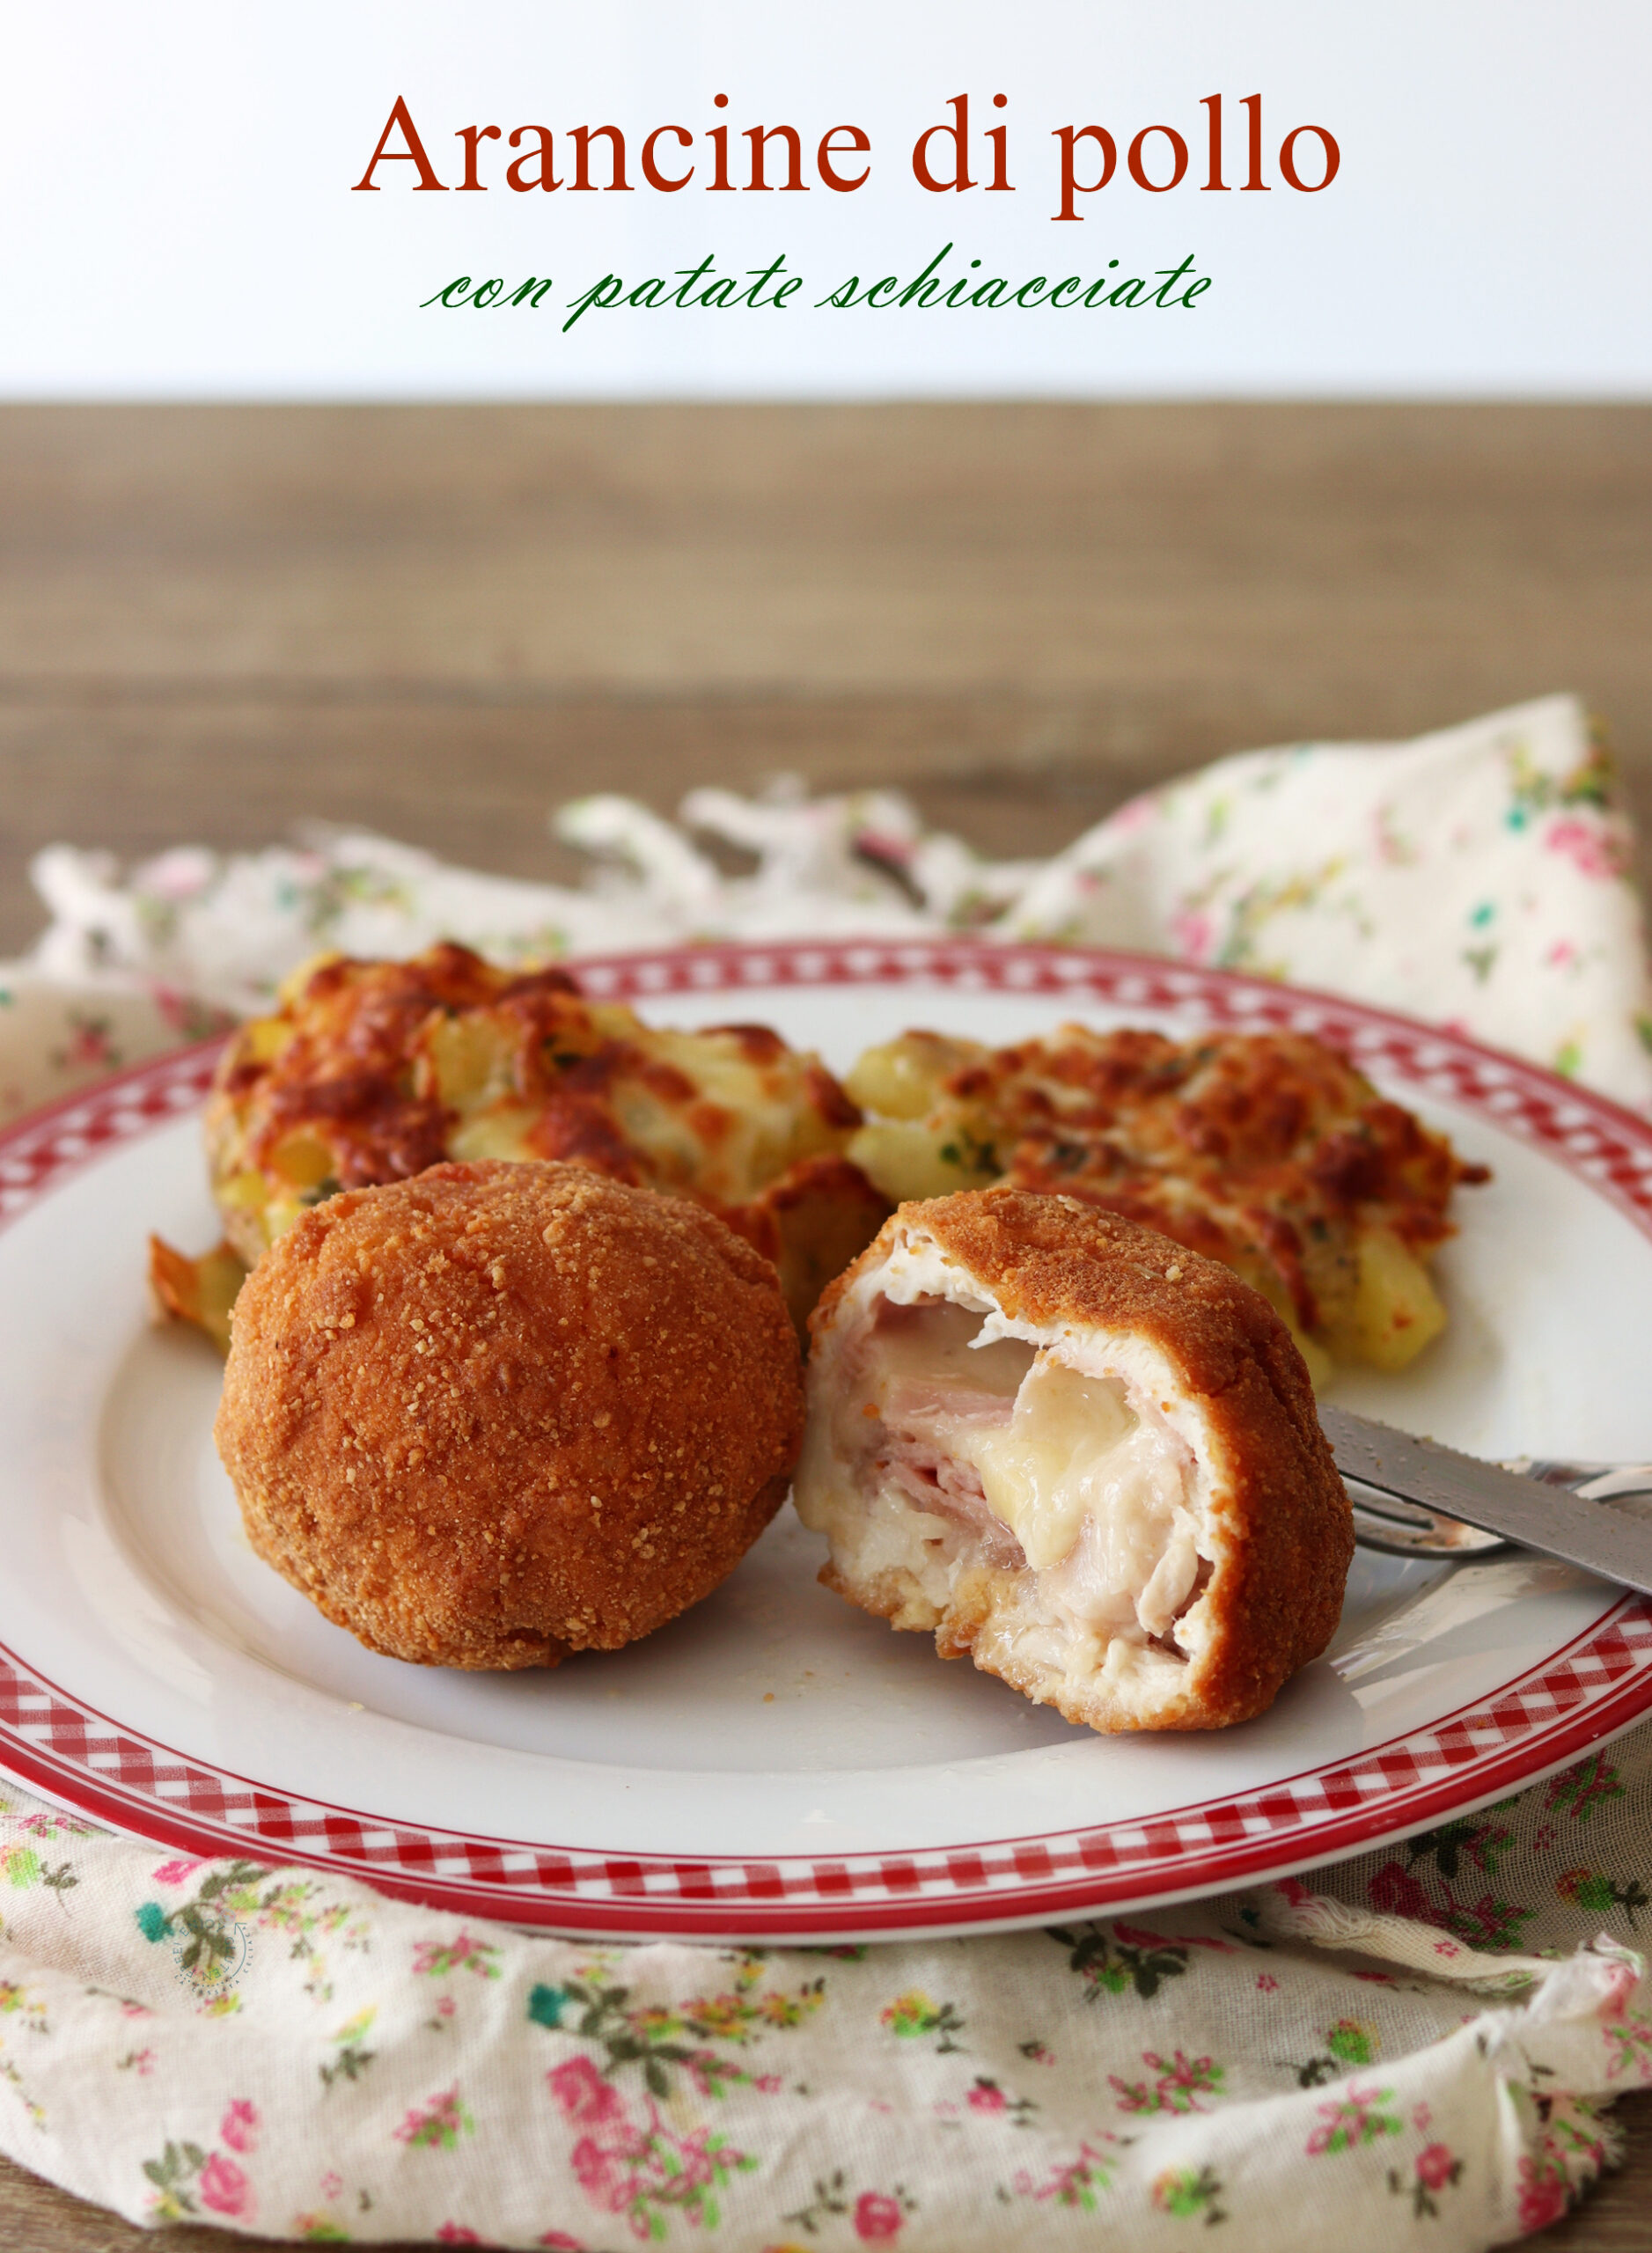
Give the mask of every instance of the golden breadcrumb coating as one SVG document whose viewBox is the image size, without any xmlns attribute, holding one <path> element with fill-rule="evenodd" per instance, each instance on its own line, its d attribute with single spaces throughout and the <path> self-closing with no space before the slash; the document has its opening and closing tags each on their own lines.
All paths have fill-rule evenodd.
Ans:
<svg viewBox="0 0 1652 2253">
<path fill-rule="evenodd" d="M 1289 1676 L 1324 1651 L 1337 1626 L 1355 1542 L 1349 1503 L 1317 1419 L 1309 1376 L 1285 1326 L 1265 1299 L 1228 1269 L 1119 1215 L 1074 1199 L 1002 1187 L 902 1206 L 860 1259 L 825 1292 L 812 1318 L 809 1435 L 796 1489 L 800 1515 L 831 1537 L 826 1585 L 897 1626 L 933 1633 L 943 1655 L 966 1654 L 1027 1695 L 1098 1729 L 1206 1729 L 1241 1721 L 1267 1709 Z M 1028 1339 L 1046 1360 L 1117 1384 L 1141 1427 L 1161 1428 L 1164 1460 L 1178 1462 L 1176 1530 L 1197 1548 L 1171 1618 L 1156 1633 L 1081 1632 L 1051 1599 L 1054 1574 L 1035 1569 L 945 1453 L 947 1426 L 922 1399 L 907 1431 L 877 1391 L 875 1352 L 885 1289 L 919 1310 L 948 1303 L 990 1311 L 1002 1336 Z M 912 1432 L 939 1438 L 927 1462 Z M 905 1452 L 906 1484 L 891 1471 Z"/>
<path fill-rule="evenodd" d="M 255 1551 L 371 1648 L 415 1662 L 482 1670 L 553 1665 L 575 1650 L 616 1648 L 649 1633 L 708 1595 L 735 1566 L 783 1500 L 803 1427 L 799 1350 L 771 1265 L 703 1207 L 555 1162 L 437 1164 L 407 1181 L 343 1193 L 304 1215 L 259 1261 L 239 1298 L 216 1435 Z"/>
</svg>

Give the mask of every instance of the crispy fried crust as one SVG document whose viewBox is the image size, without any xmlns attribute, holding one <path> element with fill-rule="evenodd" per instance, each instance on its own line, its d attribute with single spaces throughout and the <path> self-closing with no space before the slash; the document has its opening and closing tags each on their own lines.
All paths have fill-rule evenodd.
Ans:
<svg viewBox="0 0 1652 2253">
<path fill-rule="evenodd" d="M 306 1215 L 262 1257 L 239 1299 L 216 1435 L 255 1550 L 371 1648 L 416 1662 L 485 1670 L 554 1665 L 571 1651 L 624 1646 L 701 1600 L 731 1570 L 782 1501 L 802 1430 L 798 1347 L 771 1265 L 704 1208 L 555 1162 L 440 1164 L 408 1181 L 343 1193 Z"/>
<path fill-rule="evenodd" d="M 855 1585 L 835 1558 L 820 1577 L 841 1595 L 900 1626 L 933 1629 L 943 1655 L 973 1652 L 977 1663 L 1090 1727 L 1200 1729 L 1237 1723 L 1267 1709 L 1288 1677 L 1324 1651 L 1339 1621 L 1354 1539 L 1350 1505 L 1316 1415 L 1309 1375 L 1286 1328 L 1267 1302 L 1229 1270 L 1112 1213 L 1069 1199 L 999 1187 L 901 1207 L 862 1257 L 825 1292 L 811 1322 L 819 1350 L 858 1278 L 884 1263 L 904 1229 L 921 1229 L 1014 1319 L 1039 1326 L 1059 1324 L 1135 1338 L 1163 1354 L 1203 1427 L 1221 1551 L 1204 1598 L 1212 1631 L 1178 1695 L 1166 1699 L 1146 1723 L 1126 1716 L 1109 1698 L 1051 1691 L 1032 1671 L 980 1648 L 997 1608 L 1003 1575 L 966 1573 L 943 1611 L 913 1602 L 917 1589 L 899 1569 Z"/>
</svg>

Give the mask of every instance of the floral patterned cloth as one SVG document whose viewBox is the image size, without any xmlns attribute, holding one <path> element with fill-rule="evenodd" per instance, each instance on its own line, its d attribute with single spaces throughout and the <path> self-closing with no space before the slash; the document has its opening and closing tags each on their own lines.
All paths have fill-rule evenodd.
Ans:
<svg viewBox="0 0 1652 2253">
<path fill-rule="evenodd" d="M 1468 2253 L 1553 2220 L 1612 2158 L 1612 2098 L 1652 2081 L 1652 1990 L 1635 1948 L 1652 1906 L 1652 1728 L 1503 1805 L 1299 1882 L 1136 1918 L 990 1939 L 773 1952 L 560 1943 L 399 1904 L 303 1869 L 181 1860 L 103 1833 L 0 1784 L 0 2149 L 136 2220 L 195 2219 L 290 2239 L 598 2249 L 699 2242 L 732 2253 L 887 2245 L 969 2253 L 1019 2241 L 1183 2252 L 1196 2241 L 1293 2253 L 1370 2242 Z M 582 801 L 561 826 L 605 863 L 587 892 L 515 884 L 452 870 L 385 840 L 337 836 L 239 859 L 176 850 L 122 877 L 105 857 L 57 848 L 36 869 L 54 921 L 35 954 L 0 981 L 0 1117 L 258 1007 L 283 972 L 319 946 L 408 952 L 448 932 L 508 958 L 723 936 L 958 928 L 1152 948 L 1324 985 L 1450 1022 L 1652 1107 L 1648 978 L 1625 826 L 1576 704 L 1557 698 L 1401 747 L 1328 746 L 1242 755 L 1134 803 L 1045 865 L 989 864 L 922 827 L 901 798 L 691 796 L 684 821 L 754 850 L 754 875 L 725 879 L 682 832 L 620 800 Z"/>
<path fill-rule="evenodd" d="M 1629 1105 L 1652 1109 L 1652 1002 L 1627 818 L 1614 804 L 1607 756 L 1575 699 L 1560 695 L 1398 746 L 1308 745 L 1237 755 L 1131 802 L 1047 862 L 988 862 L 954 838 L 925 830 L 908 801 L 883 791 L 810 799 L 788 784 L 753 802 L 713 789 L 690 793 L 678 828 L 626 800 L 589 797 L 562 810 L 558 833 L 595 858 L 595 880 L 579 891 L 462 871 L 385 839 L 337 833 L 240 857 L 180 847 L 122 875 L 108 855 L 55 847 L 38 856 L 34 874 L 53 920 L 31 958 L 0 972 L 0 1119 L 267 1002 L 281 976 L 319 949 L 401 955 L 451 935 L 506 961 L 717 938 L 921 933 L 943 929 L 1144 950 L 1319 987 L 1443 1023 L 1579 1078 Z M 692 839 L 706 832 L 756 856 L 754 874 L 727 877 Z"/>
<path fill-rule="evenodd" d="M 1652 2081 L 1652 1992 L 1630 1939 L 1652 1898 L 1652 1730 L 1512 1801 L 1303 1881 L 1127 1919 L 988 1939 L 774 1951 L 562 1943 L 392 1902 L 302 1869 L 182 1860 L 97 1833 L 9 1787 L 0 1801 L 0 2146 L 25 2164 L 136 2220 L 195 2219 L 312 2242 L 402 2239 L 565 2249 L 704 2244 L 709 2253 L 851 2253 L 866 2244 L 974 2253 L 1017 2242 L 1183 2252 L 1208 2227 L 1235 2252 L 1330 2253 L 1369 2242 L 1466 2253 L 1538 2228 L 1564 2213 L 1612 2157 L 1612 2097 Z"/>
</svg>

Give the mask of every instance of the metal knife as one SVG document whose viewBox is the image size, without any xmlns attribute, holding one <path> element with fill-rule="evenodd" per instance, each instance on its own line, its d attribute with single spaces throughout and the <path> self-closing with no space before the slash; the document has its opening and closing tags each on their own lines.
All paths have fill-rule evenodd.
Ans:
<svg viewBox="0 0 1652 2253">
<path fill-rule="evenodd" d="M 1369 1509 L 1396 1531 L 1394 1539 L 1376 1544 L 1404 1552 L 1470 1557 L 1495 1544 L 1407 1514 L 1405 1504 L 1558 1558 L 1644 1593 L 1652 1594 L 1652 1523 L 1612 1506 L 1634 1495 L 1652 1495 L 1652 1465 L 1613 1467 L 1538 1464 L 1512 1468 L 1478 1458 L 1327 1404 L 1318 1416 L 1359 1515 Z M 1384 1515 L 1382 1504 L 1391 1497 L 1400 1507 Z"/>
</svg>

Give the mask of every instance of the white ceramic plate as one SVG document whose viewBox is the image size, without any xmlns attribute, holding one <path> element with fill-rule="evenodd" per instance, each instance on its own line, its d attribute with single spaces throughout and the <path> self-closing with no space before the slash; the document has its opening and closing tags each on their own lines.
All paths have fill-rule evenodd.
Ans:
<svg viewBox="0 0 1652 2253">
<path fill-rule="evenodd" d="M 1211 1736 L 1100 1739 L 819 1589 L 820 1545 L 787 1511 L 712 1599 L 639 1646 L 541 1674 L 465 1675 L 416 1669 L 365 1652 L 252 1555 L 209 1437 L 220 1365 L 201 1338 L 145 1320 L 144 1234 L 202 1246 L 215 1237 L 195 1118 L 213 1058 L 200 1049 L 124 1075 L 0 1141 L 0 1767 L 95 1818 L 191 1851 L 322 1863 L 430 1902 L 573 1932 L 810 1939 L 980 1929 L 1164 1901 L 1308 1866 L 1462 1812 L 1565 1765 L 1652 1706 L 1652 1608 L 1580 1573 L 1524 1558 L 1448 1569 L 1359 1553 L 1338 1642 L 1256 1722 Z M 581 966 L 586 987 L 681 1025 L 762 1018 L 844 1069 L 863 1046 L 915 1023 L 1006 1041 L 1076 1014 L 1095 1024 L 1282 1025 L 1322 1032 L 1495 1173 L 1491 1187 L 1460 1193 L 1462 1231 L 1441 1259 L 1451 1328 L 1412 1376 L 1347 1380 L 1340 1399 L 1484 1453 L 1652 1457 L 1643 1345 L 1652 1315 L 1652 1130 L 1537 1069 L 1347 1003 L 1138 958 L 1046 949 L 836 943 L 626 958 Z"/>
</svg>

